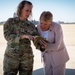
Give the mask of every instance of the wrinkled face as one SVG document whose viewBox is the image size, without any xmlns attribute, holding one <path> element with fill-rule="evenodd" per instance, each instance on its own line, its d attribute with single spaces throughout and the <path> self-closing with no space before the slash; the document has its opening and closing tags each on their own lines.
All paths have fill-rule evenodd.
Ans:
<svg viewBox="0 0 75 75">
<path fill-rule="evenodd" d="M 42 30 L 42 31 L 46 31 L 50 28 L 52 21 L 47 20 L 49 21 L 45 21 L 41 19 L 40 22 L 40 26 Z"/>
<path fill-rule="evenodd" d="M 26 4 L 22 10 L 21 16 L 23 19 L 27 19 L 30 15 L 32 11 L 32 5 Z"/>
</svg>

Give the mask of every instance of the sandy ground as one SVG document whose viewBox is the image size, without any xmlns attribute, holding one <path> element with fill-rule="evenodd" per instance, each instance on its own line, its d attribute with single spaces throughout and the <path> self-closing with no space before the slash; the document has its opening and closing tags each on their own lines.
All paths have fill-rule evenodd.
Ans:
<svg viewBox="0 0 75 75">
<path fill-rule="evenodd" d="M 63 32 L 64 36 L 64 40 L 69 54 L 70 58 L 71 59 L 67 62 L 66 69 L 66 75 L 75 75 L 75 25 L 71 24 L 67 24 L 69 25 L 62 25 Z M 43 72 L 43 63 L 41 62 L 41 58 L 40 51 L 36 50 L 34 46 L 32 44 L 34 55 L 34 64 L 33 75 L 44 75 Z M 0 37 L 1 35 L 0 40 L 0 75 L 3 75 L 3 67 L 2 69 L 3 65 L 3 59 L 4 53 L 6 46 L 6 42 L 3 35 L 3 26 L 0 26 Z"/>
</svg>

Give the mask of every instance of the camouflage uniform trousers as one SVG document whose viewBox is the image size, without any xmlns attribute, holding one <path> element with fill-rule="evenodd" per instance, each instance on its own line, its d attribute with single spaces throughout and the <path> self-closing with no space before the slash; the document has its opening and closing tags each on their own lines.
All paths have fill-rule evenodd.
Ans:
<svg viewBox="0 0 75 75">
<path fill-rule="evenodd" d="M 17 50 L 10 48 L 9 45 L 5 52 L 3 64 L 4 66 L 3 65 L 4 75 L 17 75 L 18 71 L 19 73 L 19 75 L 32 75 L 33 65 L 34 60 L 33 57 L 32 48 L 28 45 L 20 45 L 20 49 L 19 50 L 15 49 Z"/>
</svg>

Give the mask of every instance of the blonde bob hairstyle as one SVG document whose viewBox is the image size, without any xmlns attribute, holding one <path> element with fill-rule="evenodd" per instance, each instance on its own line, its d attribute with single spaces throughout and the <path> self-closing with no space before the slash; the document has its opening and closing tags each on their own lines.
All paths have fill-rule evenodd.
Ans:
<svg viewBox="0 0 75 75">
<path fill-rule="evenodd" d="M 40 21 L 41 19 L 45 21 L 49 21 L 50 19 L 50 22 L 53 18 L 53 14 L 49 11 L 45 11 L 41 13 L 43 14 L 40 15 Z"/>
</svg>

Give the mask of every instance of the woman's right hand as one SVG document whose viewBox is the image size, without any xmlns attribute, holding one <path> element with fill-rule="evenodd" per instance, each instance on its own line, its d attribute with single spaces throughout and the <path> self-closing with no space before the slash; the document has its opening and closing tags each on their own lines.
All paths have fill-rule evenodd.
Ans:
<svg viewBox="0 0 75 75">
<path fill-rule="evenodd" d="M 43 40 L 39 40 L 42 48 L 46 48 L 46 44 L 48 44 Z"/>
</svg>

